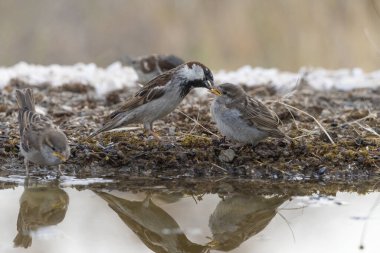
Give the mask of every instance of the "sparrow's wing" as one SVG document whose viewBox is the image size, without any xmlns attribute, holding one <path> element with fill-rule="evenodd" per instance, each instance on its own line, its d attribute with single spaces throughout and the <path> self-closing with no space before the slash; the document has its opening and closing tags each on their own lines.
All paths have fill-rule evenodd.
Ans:
<svg viewBox="0 0 380 253">
<path fill-rule="evenodd" d="M 24 128 L 20 128 L 21 141 L 22 146 L 25 151 L 29 151 L 31 149 L 39 149 L 39 139 L 43 132 L 50 128 L 54 128 L 53 124 L 49 118 L 43 115 L 30 111 L 25 111 L 20 114 L 21 122 L 20 127 L 22 126 Z"/>
<path fill-rule="evenodd" d="M 123 105 L 113 112 L 106 118 L 102 127 L 93 133 L 88 136 L 91 138 L 102 132 L 110 130 L 120 125 L 123 120 L 125 113 L 129 111 L 145 104 L 155 99 L 157 99 L 164 95 L 166 85 L 168 85 L 172 77 L 174 71 L 171 70 L 164 73 L 151 80 L 142 88 L 136 93 L 134 97 L 126 101 Z"/>
<path fill-rule="evenodd" d="M 236 108 L 241 112 L 241 117 L 249 124 L 254 126 L 258 129 L 267 132 L 270 136 L 277 137 L 284 137 L 284 134 L 277 128 L 280 122 L 277 116 L 272 112 L 261 102 L 251 97 L 247 96 L 246 99 L 241 102 L 235 104 Z"/>
<path fill-rule="evenodd" d="M 151 80 L 146 84 L 136 93 L 134 97 L 126 101 L 122 106 L 108 116 L 107 120 L 111 120 L 121 113 L 128 111 L 147 103 L 164 95 L 166 86 L 170 81 L 172 77 L 173 71 L 169 71 L 162 74 Z"/>
</svg>

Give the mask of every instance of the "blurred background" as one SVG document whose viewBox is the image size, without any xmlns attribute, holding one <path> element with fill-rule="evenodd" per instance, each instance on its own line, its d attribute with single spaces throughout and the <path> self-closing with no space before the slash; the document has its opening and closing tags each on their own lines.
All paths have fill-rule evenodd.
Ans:
<svg viewBox="0 0 380 253">
<path fill-rule="evenodd" d="M 187 60 L 199 60 L 214 69 L 225 69 L 232 70 L 247 64 L 268 68 L 275 67 L 284 70 L 296 71 L 302 66 L 333 68 L 360 67 L 367 71 L 378 69 L 380 65 L 380 0 L 207 0 L 127 0 L 67 0 L 63 1 L 43 0 L 28 1 L 18 0 L 2 0 L 0 4 L 0 66 L 10 66 L 21 61 L 38 64 L 73 64 L 79 62 L 93 62 L 101 66 L 106 66 L 126 55 L 139 56 L 154 53 L 172 53 Z"/>
</svg>

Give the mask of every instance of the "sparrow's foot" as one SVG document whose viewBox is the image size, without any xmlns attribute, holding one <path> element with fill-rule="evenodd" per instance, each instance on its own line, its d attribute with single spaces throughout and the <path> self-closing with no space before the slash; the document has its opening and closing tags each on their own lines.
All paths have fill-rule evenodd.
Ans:
<svg viewBox="0 0 380 253">
<path fill-rule="evenodd" d="M 156 141 L 161 141 L 161 137 L 155 132 L 152 130 L 148 130 L 147 129 L 146 134 L 149 138 L 150 135 L 154 137 L 154 139 L 158 140 Z"/>
</svg>

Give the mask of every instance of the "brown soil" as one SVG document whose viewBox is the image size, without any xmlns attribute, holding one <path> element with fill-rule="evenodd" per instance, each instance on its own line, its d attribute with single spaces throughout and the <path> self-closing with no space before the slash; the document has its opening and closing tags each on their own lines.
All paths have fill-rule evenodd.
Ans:
<svg viewBox="0 0 380 253">
<path fill-rule="evenodd" d="M 142 129 L 106 133 L 89 140 L 85 137 L 101 125 L 103 117 L 116 108 L 120 102 L 133 95 L 137 88 L 115 91 L 103 98 L 96 98 L 94 90 L 90 86 L 74 83 L 56 87 L 45 84 L 33 87 L 37 104 L 46 109 L 53 120 L 68 136 L 72 151 L 71 157 L 65 165 L 65 173 L 82 177 L 131 178 L 137 177 L 167 179 L 235 177 L 247 179 L 326 180 L 355 180 L 375 177 L 380 174 L 380 89 L 359 89 L 346 92 L 331 90 L 327 92 L 313 90 L 304 82 L 289 99 L 281 99 L 281 102 L 296 107 L 313 116 L 324 126 L 335 143 L 333 145 L 311 117 L 302 112 L 290 109 L 276 102 L 279 98 L 271 87 L 247 87 L 247 92 L 265 102 L 277 113 L 283 124 L 280 128 L 294 140 L 266 139 L 254 147 L 246 146 L 226 152 L 228 142 L 221 137 L 210 118 L 209 109 L 209 101 L 212 97 L 196 97 L 190 93 L 177 110 L 155 124 L 155 129 L 162 137 L 162 143 L 144 136 Z M 13 79 L 0 93 L 0 176 L 24 174 L 23 159 L 19 154 L 19 139 L 17 119 L 17 107 L 14 94 L 14 89 L 29 87 L 29 85 Z M 37 176 L 55 172 L 32 166 L 32 174 Z M 193 121 L 198 120 L 202 127 Z"/>
</svg>

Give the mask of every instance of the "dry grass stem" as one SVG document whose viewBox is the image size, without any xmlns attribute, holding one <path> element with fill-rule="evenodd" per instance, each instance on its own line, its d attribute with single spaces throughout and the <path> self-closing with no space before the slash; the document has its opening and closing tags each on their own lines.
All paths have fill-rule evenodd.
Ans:
<svg viewBox="0 0 380 253">
<path fill-rule="evenodd" d="M 330 141 L 331 143 L 335 145 L 335 143 L 324 127 L 322 125 L 315 117 L 305 111 L 302 110 L 298 108 L 285 103 L 280 101 L 272 101 L 278 103 L 286 107 L 290 108 L 294 110 L 296 110 L 310 117 L 317 123 L 320 128 L 326 135 Z"/>
<path fill-rule="evenodd" d="M 191 120 L 202 128 L 207 132 L 212 135 L 216 136 L 216 137 L 220 138 L 220 136 L 214 133 L 210 130 L 205 127 L 201 124 L 200 124 L 198 120 L 194 119 L 193 118 L 189 116 L 185 113 L 179 110 L 178 111 L 178 112 Z"/>
</svg>

